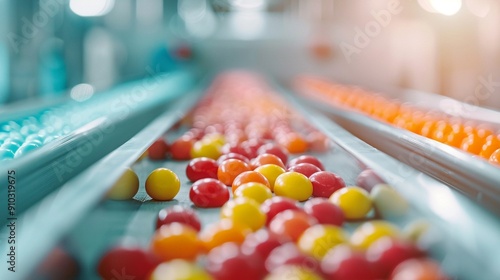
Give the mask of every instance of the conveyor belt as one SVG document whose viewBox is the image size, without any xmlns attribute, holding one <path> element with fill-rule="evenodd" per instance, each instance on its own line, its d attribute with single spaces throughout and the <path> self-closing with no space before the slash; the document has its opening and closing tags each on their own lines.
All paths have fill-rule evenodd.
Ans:
<svg viewBox="0 0 500 280">
<path fill-rule="evenodd" d="M 146 159 L 132 166 L 140 178 L 141 189 L 133 201 L 105 201 L 98 203 L 106 191 L 120 175 L 122 168 L 131 165 L 153 141 L 170 127 L 196 99 L 187 97 L 181 104 L 170 109 L 152 122 L 135 136 L 99 162 L 66 183 L 57 193 L 53 193 L 27 212 L 20 220 L 19 244 L 24 244 L 18 248 L 19 263 L 23 263 L 23 270 L 14 278 L 4 269 L 0 271 L 0 279 L 23 279 L 62 237 L 80 261 L 83 269 L 82 279 L 97 279 L 95 265 L 103 251 L 125 236 L 135 238 L 142 246 L 147 246 L 154 230 L 155 217 L 160 209 L 173 204 L 192 206 L 187 194 L 191 185 L 185 175 L 186 162 L 163 161 L 153 162 Z M 484 279 L 493 279 L 500 274 L 500 269 L 496 262 L 500 257 L 498 250 L 500 246 L 500 224 L 497 218 L 462 195 L 424 174 L 366 144 L 323 115 L 313 112 L 287 93 L 286 99 L 314 125 L 335 142 L 333 149 L 326 153 L 317 155 L 328 170 L 338 173 L 350 185 L 355 184 L 355 177 L 367 166 L 373 169 L 411 202 L 411 212 L 403 218 L 391 221 L 403 226 L 417 219 L 428 220 L 437 240 L 432 240 L 431 252 L 449 274 L 460 279 L 477 279 L 479 274 Z M 167 167 L 176 172 L 182 181 L 181 190 L 174 201 L 167 202 L 156 202 L 149 199 L 143 188 L 145 179 L 152 170 L 159 167 Z M 201 209 L 199 213 L 204 225 L 219 219 L 219 209 Z M 352 229 L 358 223 L 348 223 L 347 229 Z M 286 91 L 276 86 L 282 92 Z"/>
</svg>

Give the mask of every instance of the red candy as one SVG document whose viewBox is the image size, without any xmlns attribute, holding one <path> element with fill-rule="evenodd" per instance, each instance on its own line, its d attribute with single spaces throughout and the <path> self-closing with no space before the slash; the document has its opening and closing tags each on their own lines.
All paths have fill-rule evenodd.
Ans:
<svg viewBox="0 0 500 280">
<path fill-rule="evenodd" d="M 243 252 L 249 255 L 256 255 L 265 260 L 269 255 L 273 249 L 291 241 L 291 240 L 283 236 L 280 236 L 273 233 L 266 229 L 261 229 L 247 236 L 245 240 L 241 246 L 242 252 Z"/>
<path fill-rule="evenodd" d="M 242 252 L 237 244 L 229 242 L 215 248 L 208 253 L 207 260 L 206 269 L 216 280 L 251 280 L 262 279 L 265 274 L 263 267 L 265 266 L 259 263 L 263 262 L 254 256 L 248 255 Z"/>
<path fill-rule="evenodd" d="M 314 174 L 309 177 L 310 180 L 313 185 L 313 196 L 317 197 L 321 197 L 328 198 L 337 190 L 346 186 L 344 180 L 339 176 L 332 172 L 326 171 L 321 171 Z"/>
<path fill-rule="evenodd" d="M 404 261 L 409 259 L 423 257 L 425 254 L 414 245 L 410 243 L 399 240 L 397 240 L 387 237 L 383 237 L 373 243 L 367 250 L 367 257 L 371 262 L 375 264 L 375 269 L 378 276 L 384 278 L 388 277 L 395 267 Z"/>
<path fill-rule="evenodd" d="M 327 280 L 348 279 L 361 279 L 365 280 L 386 279 L 384 278 L 377 278 L 373 272 L 371 264 L 361 253 L 355 252 L 347 245 L 338 245 L 329 251 L 322 261 L 321 266 L 323 272 Z"/>
<path fill-rule="evenodd" d="M 192 227 L 199 232 L 201 228 L 201 224 L 197 215 L 196 212 L 189 208 L 185 208 L 181 206 L 177 205 L 175 206 L 163 209 L 158 213 L 156 225 L 156 229 L 160 228 L 162 225 L 169 224 L 175 222 L 182 223 L 188 225 Z"/>
<path fill-rule="evenodd" d="M 225 154 L 222 155 L 218 158 L 217 163 L 220 164 L 224 161 L 228 159 L 237 159 L 242 161 L 246 163 L 249 163 L 250 161 L 246 156 L 236 153 L 231 153 L 233 152 Z"/>
<path fill-rule="evenodd" d="M 314 174 L 321 171 L 321 169 L 314 165 L 309 163 L 298 163 L 300 164 L 293 165 L 290 167 L 289 167 L 287 171 L 289 172 L 291 171 L 303 174 L 304 175 L 307 177 L 309 177 Z"/>
<path fill-rule="evenodd" d="M 227 154 L 232 153 L 241 155 L 247 158 L 251 158 L 250 153 L 250 151 L 246 149 L 240 144 L 228 144 L 230 143 L 226 144 L 222 147 L 222 152 L 223 154 Z"/>
<path fill-rule="evenodd" d="M 385 183 L 374 171 L 370 169 L 366 169 L 360 173 L 356 179 L 356 185 L 370 192 L 371 190 L 375 185 Z"/>
<path fill-rule="evenodd" d="M 201 179 L 210 178 L 217 179 L 218 164 L 215 160 L 204 157 L 196 158 L 190 161 L 186 168 L 186 174 L 188 178 L 191 182 L 195 182 Z"/>
<path fill-rule="evenodd" d="M 247 152 L 247 154 L 249 158 L 253 158 L 257 156 L 259 153 L 258 154 L 258 150 L 263 144 L 264 146 L 265 142 L 261 140 L 254 138 L 242 142 L 241 145 Z"/>
<path fill-rule="evenodd" d="M 97 266 L 98 273 L 103 279 L 108 280 L 116 279 L 117 275 L 126 275 L 135 279 L 145 280 L 149 279 L 149 275 L 160 262 L 151 252 L 137 246 L 118 245 L 105 253 L 101 258 Z"/>
<path fill-rule="evenodd" d="M 152 160 L 163 160 L 167 158 L 168 153 L 170 149 L 168 145 L 164 139 L 162 138 L 161 138 L 157 140 L 148 148 L 148 157 Z"/>
<path fill-rule="evenodd" d="M 182 136 L 173 142 L 171 145 L 170 151 L 173 159 L 176 160 L 187 160 L 191 158 L 191 157 L 190 153 L 195 141 L 194 141 L 192 137 L 186 136 Z"/>
<path fill-rule="evenodd" d="M 308 163 L 313 165 L 317 167 L 322 171 L 326 169 L 324 167 L 323 165 L 319 159 L 313 156 L 307 155 L 303 155 L 296 158 L 292 159 L 288 165 L 290 167 L 299 164 L 304 163 Z"/>
<path fill-rule="evenodd" d="M 272 219 L 279 213 L 286 210 L 297 210 L 301 211 L 302 210 L 298 204 L 295 200 L 284 197 L 275 196 L 263 202 L 261 206 L 261 210 L 265 213 L 267 217 L 266 224 L 268 226 Z"/>
<path fill-rule="evenodd" d="M 344 222 L 344 214 L 342 210 L 336 205 L 332 203 L 326 198 L 314 198 L 304 203 L 304 211 L 308 214 L 317 219 L 318 223 L 323 224 L 328 224 L 332 225 L 341 226 Z"/>
<path fill-rule="evenodd" d="M 271 251 L 271 252 L 266 260 L 265 265 L 266 269 L 270 272 L 284 265 L 295 265 L 307 268 L 313 271 L 320 271 L 320 265 L 318 261 L 313 257 L 305 254 L 301 252 L 297 246 L 293 243 L 289 242 L 278 247 Z"/>
<path fill-rule="evenodd" d="M 220 207 L 229 200 L 230 194 L 227 187 L 222 183 L 216 179 L 209 178 L 196 181 L 192 186 L 190 190 L 189 196 L 191 201 L 195 204 L 195 206 L 203 208 Z"/>
<path fill-rule="evenodd" d="M 285 165 L 288 161 L 288 153 L 280 146 L 276 144 L 272 143 L 268 143 L 263 145 L 258 149 L 258 154 L 265 154 L 263 153 L 273 154 L 279 157 Z"/>
</svg>

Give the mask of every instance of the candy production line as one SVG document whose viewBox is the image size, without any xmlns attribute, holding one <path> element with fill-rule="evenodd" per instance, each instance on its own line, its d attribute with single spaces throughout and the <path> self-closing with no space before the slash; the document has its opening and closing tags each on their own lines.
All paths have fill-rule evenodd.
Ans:
<svg viewBox="0 0 500 280">
<path fill-rule="evenodd" d="M 419 25 L 426 21 L 437 26 L 434 34 L 447 34 L 453 23 L 461 27 L 466 17 L 489 8 L 478 27 L 486 29 L 500 7 L 489 0 L 475 6 L 468 1 L 418 1 L 412 4 L 395 1 L 352 1 L 351 5 L 340 1 L 98 1 L 53 1 L 1 2 L 0 7 L 13 12 L 0 21 L 7 37 L 23 36 L 23 17 L 41 31 L 16 53 L 9 38 L 0 47 L 6 46 L 9 83 L 0 84 L 0 132 L 1 266 L 0 279 L 496 279 L 500 276 L 500 220 L 500 115 L 494 75 L 496 52 L 486 47 L 493 62 L 471 66 L 465 62 L 454 63 L 457 53 L 441 54 L 444 47 L 458 38 L 429 39 Z M 405 40 L 404 30 L 413 30 L 416 37 L 429 41 L 418 50 L 390 40 Z M 372 25 L 380 28 L 364 47 L 355 44 Z M 478 85 L 459 78 L 481 72 Z M 46 14 L 46 25 L 30 21 Z M 414 52 L 414 60 L 401 55 L 400 51 Z M 26 64 L 30 54 L 41 58 Z M 473 53 L 469 45 L 463 52 Z"/>
</svg>

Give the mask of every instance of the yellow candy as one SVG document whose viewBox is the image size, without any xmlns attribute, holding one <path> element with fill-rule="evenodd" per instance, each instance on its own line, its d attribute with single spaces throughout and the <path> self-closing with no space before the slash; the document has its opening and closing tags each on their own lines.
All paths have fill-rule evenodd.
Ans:
<svg viewBox="0 0 500 280">
<path fill-rule="evenodd" d="M 250 198 L 254 200 L 258 203 L 260 204 L 264 202 L 266 200 L 272 197 L 272 193 L 268 187 L 261 183 L 254 182 L 250 182 L 248 183 L 243 184 L 238 188 L 236 189 L 235 194 L 234 192 L 235 197 L 243 197 Z"/>
<path fill-rule="evenodd" d="M 114 200 L 125 200 L 132 199 L 138 191 L 139 187 L 139 181 L 138 177 L 135 172 L 131 168 L 127 168 L 123 174 L 108 192 L 107 195 L 108 198 Z"/>
<path fill-rule="evenodd" d="M 221 210 L 221 218 L 223 219 L 227 218 L 231 220 L 236 224 L 243 225 L 248 227 L 252 230 L 255 231 L 263 227 L 266 221 L 266 215 L 262 212 L 258 203 L 254 200 L 249 198 L 243 197 L 238 197 L 237 199 L 231 200 L 224 205 Z"/>
<path fill-rule="evenodd" d="M 365 217 L 369 213 L 372 208 L 372 202 L 369 195 L 367 191 L 359 187 L 355 186 L 349 186 L 351 187 L 342 188 L 334 192 L 330 197 L 330 201 L 340 207 L 343 211 L 346 219 L 360 219 Z"/>
<path fill-rule="evenodd" d="M 313 188 L 312 184 L 308 178 L 304 175 L 300 173 L 296 172 L 285 172 L 277 177 L 274 187 L 274 191 L 276 195 L 291 198 L 299 201 L 303 201 L 307 200 L 311 196 L 313 192 Z"/>
<path fill-rule="evenodd" d="M 196 141 L 193 146 L 190 153 L 192 158 L 207 157 L 215 160 L 219 158 L 222 153 L 221 152 L 222 145 L 217 141 L 214 141 L 210 139 L 201 139 L 203 140 Z"/>
<path fill-rule="evenodd" d="M 151 273 L 150 280 L 212 280 L 213 278 L 206 272 L 198 266 L 190 262 L 180 259 L 176 259 L 169 262 L 162 263 L 156 267 L 154 271 Z"/>
<path fill-rule="evenodd" d="M 380 238 L 385 236 L 393 238 L 399 238 L 401 235 L 400 230 L 394 225 L 388 222 L 379 220 L 377 221 L 366 222 L 359 226 L 353 233 L 351 237 L 351 244 L 357 248 L 362 249 L 369 249 L 370 245 Z"/>
<path fill-rule="evenodd" d="M 179 179 L 176 174 L 172 171 L 168 169 L 164 168 L 158 168 L 151 173 L 148 177 L 145 185 L 146 191 L 149 196 L 155 200 L 164 201 L 172 200 L 176 196 L 180 189 L 180 183 Z"/>
<path fill-rule="evenodd" d="M 409 205 L 405 198 L 403 197 L 395 190 L 390 186 L 386 184 L 378 184 L 371 190 L 370 195 L 372 200 L 375 208 L 378 214 L 385 219 L 397 217 L 405 215 L 408 211 Z"/>
<path fill-rule="evenodd" d="M 314 272 L 306 268 L 298 266 L 292 265 L 283 265 L 272 271 L 264 280 L 322 280 L 323 278 Z"/>
<path fill-rule="evenodd" d="M 286 171 L 281 167 L 277 165 L 273 164 L 267 164 L 258 167 L 254 170 L 265 176 L 268 181 L 269 181 L 270 185 L 271 191 L 274 191 L 274 185 L 277 177 L 282 174 Z"/>
<path fill-rule="evenodd" d="M 336 226 L 330 225 L 314 225 L 303 232 L 298 241 L 298 246 L 300 250 L 318 259 L 322 259 L 330 249 L 340 244 L 346 243 L 348 240 L 348 234 L 341 228 Z"/>
</svg>

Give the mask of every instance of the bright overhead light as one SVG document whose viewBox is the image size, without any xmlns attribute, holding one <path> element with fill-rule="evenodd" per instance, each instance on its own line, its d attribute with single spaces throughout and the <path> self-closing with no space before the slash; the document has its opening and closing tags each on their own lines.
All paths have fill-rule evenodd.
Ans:
<svg viewBox="0 0 500 280">
<path fill-rule="evenodd" d="M 435 9 L 435 11 L 444 15 L 450 16 L 455 14 L 461 9 L 462 5 L 462 0 L 431 0 L 430 2 L 431 6 Z"/>
<path fill-rule="evenodd" d="M 110 12 L 114 6 L 115 0 L 70 0 L 69 6 L 72 11 L 76 14 L 83 17 L 103 16 Z"/>
</svg>

